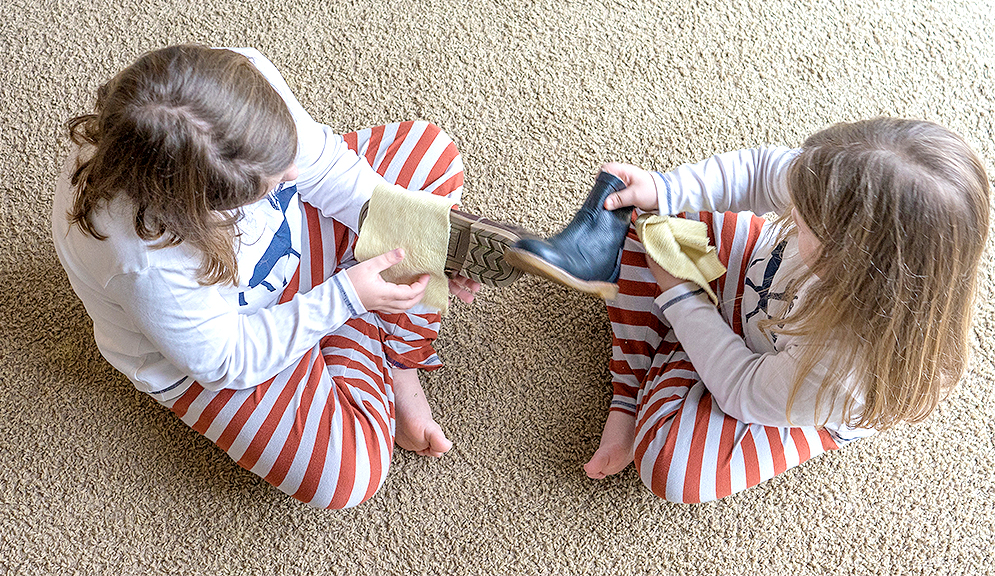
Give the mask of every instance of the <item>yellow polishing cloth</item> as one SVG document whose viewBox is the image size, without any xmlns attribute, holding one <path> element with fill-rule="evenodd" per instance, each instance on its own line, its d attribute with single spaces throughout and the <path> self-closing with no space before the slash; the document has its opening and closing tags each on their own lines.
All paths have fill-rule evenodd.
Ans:
<svg viewBox="0 0 995 576">
<path fill-rule="evenodd" d="M 448 306 L 448 280 L 444 271 L 447 255 L 450 228 L 449 213 L 454 204 L 452 199 L 423 192 L 414 192 L 393 184 L 381 184 L 376 187 L 369 202 L 367 216 L 363 223 L 354 251 L 356 258 L 363 261 L 397 248 L 403 248 L 406 256 L 401 262 L 382 272 L 381 276 L 388 282 L 410 284 L 423 274 L 429 274 L 430 278 L 422 303 L 446 313 Z"/>
<path fill-rule="evenodd" d="M 637 233 L 647 252 L 658 265 L 675 277 L 693 282 L 703 288 L 716 304 L 717 297 L 708 284 L 725 273 L 726 269 L 719 260 L 714 247 L 708 244 L 707 227 L 706 223 L 680 218 L 644 213 L 638 217 L 635 224 Z"/>
</svg>

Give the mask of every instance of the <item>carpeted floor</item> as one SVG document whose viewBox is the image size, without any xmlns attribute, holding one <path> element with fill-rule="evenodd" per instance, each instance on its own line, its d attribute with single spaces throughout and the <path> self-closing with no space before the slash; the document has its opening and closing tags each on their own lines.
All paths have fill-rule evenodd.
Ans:
<svg viewBox="0 0 995 576">
<path fill-rule="evenodd" d="M 397 451 L 386 485 L 369 503 L 345 512 L 312 511 L 267 485 L 130 386 L 96 352 L 88 319 L 55 258 L 48 222 L 54 180 L 68 146 L 64 120 L 90 108 L 97 85 L 146 50 L 181 41 L 254 46 L 273 59 L 313 116 L 342 131 L 404 119 L 431 119 L 453 136 L 466 158 L 466 208 L 548 233 L 557 231 L 581 203 L 601 162 L 617 159 L 663 170 L 716 152 L 759 144 L 798 145 L 806 135 L 832 122 L 893 114 L 939 121 L 966 136 L 995 175 L 995 7 L 991 0 L 665 1 L 637 0 L 424 0 L 371 2 L 360 0 L 225 2 L 218 0 L 6 0 L 0 36 L 0 401 L 0 575 L 100 574 L 995 574 L 995 397 L 995 304 L 991 262 L 986 265 L 977 318 L 973 367 L 956 393 L 923 425 L 905 426 L 817 459 L 742 494 L 703 505 L 673 505 L 656 499 L 642 485 L 631 468 L 608 481 L 590 481 L 580 468 L 596 447 L 608 401 L 609 332 L 603 303 L 532 278 L 452 309 L 439 346 L 448 366 L 422 378 L 437 417 L 457 446 L 438 462 Z"/>
</svg>

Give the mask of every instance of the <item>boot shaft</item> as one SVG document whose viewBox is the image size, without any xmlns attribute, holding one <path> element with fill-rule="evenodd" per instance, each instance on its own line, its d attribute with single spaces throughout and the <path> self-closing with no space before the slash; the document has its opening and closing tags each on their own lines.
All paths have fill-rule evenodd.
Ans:
<svg viewBox="0 0 995 576">
<path fill-rule="evenodd" d="M 623 181 L 617 177 L 609 173 L 601 171 L 597 176 L 596 181 L 589 194 L 582 206 L 581 211 L 586 210 L 599 211 L 603 209 L 604 203 L 608 196 L 612 193 L 621 191 L 626 187 Z M 613 212 L 627 211 L 631 215 L 631 207 L 617 209 Z"/>
</svg>

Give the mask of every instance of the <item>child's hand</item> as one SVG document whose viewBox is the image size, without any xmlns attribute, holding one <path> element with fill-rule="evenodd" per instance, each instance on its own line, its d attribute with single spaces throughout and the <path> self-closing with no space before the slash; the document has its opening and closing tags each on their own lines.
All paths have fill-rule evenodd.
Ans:
<svg viewBox="0 0 995 576">
<path fill-rule="evenodd" d="M 456 276 L 449 279 L 449 290 L 451 295 L 455 296 L 462 301 L 466 303 L 472 303 L 476 294 L 481 289 L 481 284 L 462 276 Z"/>
<path fill-rule="evenodd" d="M 367 310 L 374 310 L 389 313 L 402 313 L 419 302 L 423 296 L 429 279 L 427 274 L 423 275 L 416 281 L 409 285 L 391 283 L 384 280 L 379 273 L 402 261 L 404 257 L 403 249 L 395 249 L 350 267 L 346 272 L 350 279 L 362 303 Z"/>
<path fill-rule="evenodd" d="M 658 209 L 658 195 L 656 187 L 649 172 L 636 166 L 618 163 L 608 163 L 602 166 L 601 170 L 613 174 L 619 178 L 626 184 L 626 188 L 619 192 L 610 194 L 605 201 L 605 209 L 612 210 L 629 206 L 634 206 L 645 211 L 653 211 Z"/>
<path fill-rule="evenodd" d="M 664 291 L 687 281 L 672 275 L 661 267 L 647 254 L 646 257 L 647 264 L 651 272 L 661 289 Z"/>
</svg>

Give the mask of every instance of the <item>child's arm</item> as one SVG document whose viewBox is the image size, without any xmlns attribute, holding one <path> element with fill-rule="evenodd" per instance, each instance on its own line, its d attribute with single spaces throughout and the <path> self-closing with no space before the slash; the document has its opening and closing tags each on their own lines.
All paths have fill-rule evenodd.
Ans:
<svg viewBox="0 0 995 576">
<path fill-rule="evenodd" d="M 648 258 L 646 263 L 663 292 L 655 302 L 663 311 L 703 382 L 723 412 L 743 422 L 777 426 L 818 425 L 829 415 L 829 422 L 842 422 L 842 401 L 832 406 L 832 398 L 818 400 L 820 412 L 816 413 L 817 399 L 815 394 L 825 375 L 825 366 L 817 365 L 793 401 L 790 424 L 787 417 L 787 405 L 798 361 L 798 345 L 789 346 L 781 352 L 761 354 L 750 350 L 743 339 L 728 326 L 710 300 L 698 286 L 675 277 Z"/>
<path fill-rule="evenodd" d="M 640 209 L 669 215 L 683 212 L 716 211 L 751 211 L 758 214 L 780 211 L 790 204 L 790 196 L 784 178 L 785 170 L 798 151 L 783 147 L 771 147 L 740 150 L 717 155 L 698 163 L 682 165 L 667 173 L 651 172 L 626 164 L 606 164 L 603 169 L 620 177 L 627 185 L 626 189 L 607 198 L 606 209 L 614 209 L 625 206 L 635 206 Z"/>
<path fill-rule="evenodd" d="M 298 293 L 288 301 L 247 314 L 241 314 L 227 302 L 216 286 L 201 286 L 189 269 L 150 268 L 112 277 L 106 287 L 107 295 L 121 306 L 129 321 L 147 340 L 114 344 L 125 347 L 130 355 L 152 355 L 132 378 L 156 384 L 189 376 L 210 390 L 250 388 L 264 382 L 295 362 L 307 360 L 309 351 L 326 335 L 371 308 L 392 312 L 404 311 L 421 299 L 425 282 L 407 287 L 369 279 L 399 259 L 399 255 L 388 253 L 341 271 L 304 294 Z"/>
<path fill-rule="evenodd" d="M 818 363 L 806 377 L 793 402 L 789 421 L 787 407 L 802 347 L 790 344 L 780 352 L 757 353 L 748 348 L 744 340 L 730 328 L 704 291 L 691 282 L 682 282 L 664 291 L 655 301 L 669 322 L 705 386 L 724 413 L 743 422 L 782 427 L 842 422 L 843 394 L 847 394 L 844 382 L 820 399 L 815 395 L 827 371 L 824 365 Z"/>
</svg>

